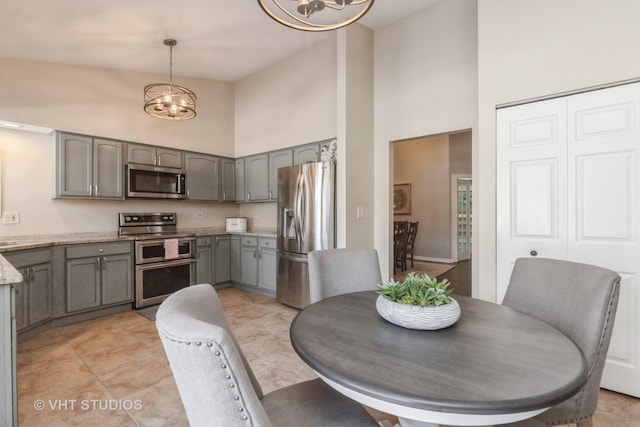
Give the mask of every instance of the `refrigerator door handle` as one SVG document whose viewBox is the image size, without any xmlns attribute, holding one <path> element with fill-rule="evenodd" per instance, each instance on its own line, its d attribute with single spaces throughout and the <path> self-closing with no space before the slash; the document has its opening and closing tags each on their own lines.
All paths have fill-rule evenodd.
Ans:
<svg viewBox="0 0 640 427">
<path fill-rule="evenodd" d="M 298 248 L 297 249 L 299 253 L 302 248 L 302 231 L 303 223 L 302 225 L 303 211 L 303 176 L 304 175 L 300 174 L 297 180 L 294 205 L 295 209 L 294 218 L 294 226 L 296 237 L 297 244 Z"/>
</svg>

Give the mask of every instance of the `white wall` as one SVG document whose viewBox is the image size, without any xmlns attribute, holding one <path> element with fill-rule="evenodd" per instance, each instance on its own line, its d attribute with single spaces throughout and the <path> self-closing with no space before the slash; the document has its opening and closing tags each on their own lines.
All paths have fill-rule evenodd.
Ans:
<svg viewBox="0 0 640 427">
<path fill-rule="evenodd" d="M 149 83 L 166 81 L 168 76 L 27 61 L 0 59 L 0 86 L 4 89 L 0 101 L 0 119 L 86 134 L 229 156 L 233 156 L 234 130 L 233 126 L 234 100 L 233 84 L 229 83 L 176 77 L 175 81 L 194 90 L 198 96 L 197 118 L 189 121 L 175 122 L 152 118 L 143 112 L 143 87 Z M 52 186 L 54 142 L 50 136 L 22 131 L 14 131 L 2 128 L 0 132 L 0 150 L 3 154 L 2 186 L 3 210 L 20 212 L 20 224 L 0 224 L 0 236 L 21 236 L 54 233 L 85 232 L 115 232 L 117 228 L 117 213 L 127 211 L 176 211 L 181 227 L 223 226 L 225 216 L 237 216 L 238 207 L 233 204 L 149 201 L 113 201 L 52 199 Z M 203 213 L 202 217 L 195 218 L 196 212 Z"/>
<path fill-rule="evenodd" d="M 392 220 L 392 195 L 390 165 L 393 160 L 390 145 L 391 141 L 438 134 L 463 129 L 472 129 L 472 134 L 476 134 L 477 106 L 477 22 L 476 0 L 446 0 L 435 4 L 374 34 L 375 152 L 375 205 L 374 244 L 380 255 L 383 277 L 388 277 L 391 270 Z"/>
<path fill-rule="evenodd" d="M 331 37 L 266 69 L 252 75 L 236 83 L 235 92 L 235 156 L 240 157 L 248 155 L 332 138 L 336 137 L 336 46 L 335 37 Z"/>
<path fill-rule="evenodd" d="M 451 220 L 450 161 L 449 138 L 447 134 L 429 137 L 419 138 L 393 143 L 394 173 L 394 183 L 411 183 L 411 194 L 412 202 L 410 215 L 394 215 L 394 220 L 415 222 L 419 222 L 413 256 L 429 260 L 446 262 L 451 259 Z"/>
<path fill-rule="evenodd" d="M 495 194 L 495 109 L 496 105 L 640 77 L 640 61 L 637 53 L 640 40 L 638 21 L 640 14 L 640 2 L 636 0 L 540 0 L 533 2 L 518 2 L 510 0 L 483 0 L 479 2 L 478 15 L 479 136 L 474 152 L 474 187 L 475 217 L 480 219 L 473 227 L 480 235 L 475 244 L 479 249 L 474 265 L 478 265 L 479 295 L 482 299 L 495 300 L 496 273 L 495 244 L 496 233 Z"/>
</svg>

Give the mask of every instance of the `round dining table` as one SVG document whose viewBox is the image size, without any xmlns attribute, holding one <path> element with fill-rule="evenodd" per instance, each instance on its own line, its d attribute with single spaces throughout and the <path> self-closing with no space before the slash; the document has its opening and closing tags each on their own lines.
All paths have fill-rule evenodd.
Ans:
<svg viewBox="0 0 640 427">
<path fill-rule="evenodd" d="M 299 313 L 291 324 L 290 338 L 296 352 L 326 383 L 339 392 L 365 405 L 398 417 L 402 426 L 430 426 L 442 424 L 466 426 L 503 424 L 533 417 L 578 392 L 585 384 L 587 377 L 587 365 L 581 350 L 568 338 L 549 324 L 505 306 L 463 296 L 453 296 L 461 307 L 461 318 L 451 327 L 433 331 L 407 329 L 384 320 L 376 311 L 376 291 L 368 291 L 340 295 L 322 300 L 307 307 Z"/>
</svg>

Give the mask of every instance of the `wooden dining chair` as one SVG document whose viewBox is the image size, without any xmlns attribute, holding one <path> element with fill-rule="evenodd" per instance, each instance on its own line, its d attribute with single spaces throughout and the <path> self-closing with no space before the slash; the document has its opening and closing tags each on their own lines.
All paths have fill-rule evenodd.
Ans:
<svg viewBox="0 0 640 427">
<path fill-rule="evenodd" d="M 156 325 L 162 342 L 191 427 L 246 427 L 313 426 L 317 427 L 334 426 L 379 426 L 361 405 L 336 392 L 319 379 L 312 380 L 292 385 L 264 395 L 260 386 L 235 338 L 226 318 L 215 290 L 210 284 L 200 284 L 181 289 L 168 297 L 159 307 L 156 318 Z"/>
<path fill-rule="evenodd" d="M 576 343 L 583 353 L 588 364 L 588 376 L 586 385 L 573 397 L 552 407 L 534 418 L 516 423 L 509 424 L 506 426 L 549 426 L 575 423 L 580 427 L 592 426 L 592 416 L 596 410 L 601 377 L 611 337 L 619 295 L 620 277 L 617 273 L 600 267 L 560 260 L 540 258 L 521 258 L 516 260 L 503 302 L 504 305 L 533 316 L 555 327 Z"/>
<path fill-rule="evenodd" d="M 407 240 L 405 247 L 404 256 L 404 266 L 406 270 L 409 257 L 411 261 L 411 267 L 414 268 L 414 247 L 418 229 L 419 222 L 410 222 L 409 224 Z"/>
<path fill-rule="evenodd" d="M 409 221 L 396 221 L 394 224 L 394 275 L 397 267 L 401 271 L 405 271 L 407 269 L 406 264 L 406 247 L 408 238 L 409 230 Z"/>
<path fill-rule="evenodd" d="M 382 281 L 377 251 L 373 249 L 343 249 L 314 250 L 308 254 L 309 282 L 309 288 L 310 304 L 329 297 L 345 293 L 369 290 L 377 290 L 379 285 Z"/>
</svg>

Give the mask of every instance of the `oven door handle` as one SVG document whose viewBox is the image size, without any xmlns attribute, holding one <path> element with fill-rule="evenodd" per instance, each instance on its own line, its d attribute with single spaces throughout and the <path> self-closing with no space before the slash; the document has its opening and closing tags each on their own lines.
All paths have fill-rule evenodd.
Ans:
<svg viewBox="0 0 640 427">
<path fill-rule="evenodd" d="M 168 267 L 187 264 L 192 264 L 196 262 L 196 258 L 186 258 L 182 259 L 158 262 L 143 264 L 138 264 L 136 267 L 137 270 L 141 270 L 156 269 L 160 267 Z"/>
</svg>

